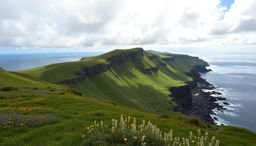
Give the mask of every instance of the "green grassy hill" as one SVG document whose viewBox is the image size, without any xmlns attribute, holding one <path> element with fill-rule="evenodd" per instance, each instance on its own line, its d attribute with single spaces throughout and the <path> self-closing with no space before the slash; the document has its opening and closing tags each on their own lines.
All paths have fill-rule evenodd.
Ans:
<svg viewBox="0 0 256 146">
<path fill-rule="evenodd" d="M 3 85 L 7 86 L 24 87 L 43 87 L 50 86 L 54 86 L 58 87 L 56 85 L 36 79 L 31 79 L 34 77 L 30 77 L 27 75 L 23 75 L 23 76 L 20 74 L 8 72 L 0 68 L 0 75 L 1 73 L 0 80 L 0 84 Z"/>
<path fill-rule="evenodd" d="M 172 113 L 174 106 L 176 105 L 168 95 L 170 95 L 169 88 L 184 85 L 186 81 L 191 81 L 192 78 L 185 74 L 192 70 L 195 66 L 204 66 L 208 64 L 200 58 L 183 55 L 145 51 L 141 48 L 133 48 L 135 49 L 121 50 L 115 50 L 105 54 L 96 57 L 84 58 L 77 62 L 72 62 L 49 65 L 33 69 L 25 70 L 20 72 L 48 82 L 55 83 L 64 84 L 74 89 L 81 91 L 83 95 L 99 99 L 107 100 L 126 107 L 129 107 L 143 111 L 157 113 Z"/>
<path fill-rule="evenodd" d="M 129 108 L 122 107 L 108 102 L 84 96 L 80 96 L 76 95 L 68 89 L 60 86 L 44 82 L 37 79 L 35 81 L 32 77 L 8 72 L 1 70 L 0 73 L 0 89 L 7 87 L 11 87 L 16 90 L 0 90 L 0 145 L 7 146 L 20 146 L 24 145 L 28 146 L 33 145 L 45 145 L 49 146 L 54 145 L 80 145 L 83 140 L 82 136 L 85 132 L 86 127 L 92 124 L 94 120 L 103 120 L 107 125 L 112 118 L 118 118 L 122 113 L 126 116 L 130 115 L 137 118 L 139 123 L 142 120 L 150 120 L 164 131 L 167 131 L 173 128 L 175 136 L 187 136 L 189 131 L 193 131 L 196 132 L 199 128 L 203 131 L 208 131 L 210 136 L 214 135 L 221 141 L 221 145 L 230 145 L 235 146 L 244 145 L 253 146 L 256 142 L 256 134 L 241 128 L 220 126 L 202 123 L 194 119 L 178 113 L 167 116 L 160 114 L 155 114 L 143 112 Z"/>
</svg>

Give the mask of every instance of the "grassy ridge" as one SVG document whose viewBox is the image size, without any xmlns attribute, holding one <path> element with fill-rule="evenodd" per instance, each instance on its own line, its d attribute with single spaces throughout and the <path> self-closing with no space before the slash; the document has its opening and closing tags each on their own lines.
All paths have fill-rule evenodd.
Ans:
<svg viewBox="0 0 256 146">
<path fill-rule="evenodd" d="M 46 81 L 54 83 L 74 78 L 78 76 L 77 74 L 83 71 L 83 68 L 95 66 L 99 64 L 111 64 L 111 69 L 79 82 L 75 84 L 68 84 L 69 87 L 81 91 L 84 95 L 95 98 L 107 100 L 123 106 L 134 108 L 143 111 L 158 113 L 172 113 L 172 109 L 176 105 L 168 95 L 171 93 L 167 90 L 171 87 L 184 85 L 184 82 L 192 80 L 186 73 L 192 70 L 195 65 L 205 65 L 204 61 L 194 57 L 184 55 L 170 54 L 167 53 L 163 54 L 156 52 L 149 52 L 145 51 L 140 48 L 133 48 L 135 49 L 121 50 L 115 50 L 102 55 L 88 58 L 84 58 L 77 62 L 74 62 L 55 64 L 23 71 L 20 72 Z M 111 58 L 116 57 L 120 57 L 119 62 L 110 62 Z M 166 60 L 166 58 L 171 58 L 171 60 Z M 157 69 L 157 71 L 152 71 L 152 69 Z M 121 62 L 124 57 L 125 61 Z M 146 70 L 150 73 L 145 73 Z"/>
<path fill-rule="evenodd" d="M 0 84 L 6 86 L 7 86 L 24 87 L 37 87 L 39 88 L 52 86 L 55 87 L 60 87 L 54 84 L 49 83 L 42 80 L 36 79 L 34 79 L 28 75 L 23 75 L 15 73 L 8 72 L 0 68 Z"/>
</svg>

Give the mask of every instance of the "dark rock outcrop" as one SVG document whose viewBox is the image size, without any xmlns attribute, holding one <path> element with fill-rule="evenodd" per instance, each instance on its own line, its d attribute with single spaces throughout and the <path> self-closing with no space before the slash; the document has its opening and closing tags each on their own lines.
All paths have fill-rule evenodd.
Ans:
<svg viewBox="0 0 256 146">
<path fill-rule="evenodd" d="M 197 83 L 197 85 L 191 88 L 191 92 L 193 97 L 192 104 L 192 109 L 188 115 L 199 118 L 201 120 L 208 123 L 214 123 L 214 121 L 212 117 L 209 115 L 214 114 L 212 110 L 216 108 L 221 109 L 222 109 L 222 105 L 221 107 L 217 102 L 216 104 L 217 99 L 207 92 L 204 92 L 203 89 L 207 89 L 209 90 L 214 89 L 214 86 L 213 86 L 205 80 L 198 76 L 195 80 Z"/>
<path fill-rule="evenodd" d="M 220 95 L 220 93 L 215 91 L 207 92 L 203 92 L 203 89 L 206 89 L 211 90 L 216 88 L 211 84 L 201 77 L 200 73 L 205 73 L 211 71 L 207 69 L 206 70 L 207 62 L 205 65 L 197 66 L 195 66 L 193 70 L 187 74 L 193 78 L 193 81 L 189 82 L 187 82 L 187 85 L 179 87 L 171 88 L 170 87 L 170 91 L 173 93 L 169 96 L 174 97 L 174 100 L 179 106 L 177 111 L 180 111 L 188 115 L 199 118 L 201 120 L 208 123 L 214 123 L 214 119 L 209 115 L 214 114 L 212 110 L 216 108 L 223 111 L 224 107 L 215 102 L 218 100 L 225 100 L 225 98 L 219 97 L 215 97 L 211 96 L 214 94 Z M 225 104 L 229 104 L 227 103 L 222 103 Z"/>
<path fill-rule="evenodd" d="M 90 67 L 84 67 L 82 70 L 82 71 L 76 73 L 77 77 L 75 78 L 70 79 L 58 82 L 60 84 L 74 84 L 82 81 L 88 78 L 93 76 L 104 72 L 110 69 L 111 68 L 111 64 L 97 64 L 97 65 Z"/>
<path fill-rule="evenodd" d="M 181 111 L 185 113 L 187 113 L 187 111 L 191 110 L 192 106 L 192 98 L 191 89 L 189 85 L 186 85 L 178 87 L 173 87 L 169 88 L 169 91 L 171 91 L 171 95 L 170 96 L 174 97 L 174 101 L 179 105 Z"/>
<path fill-rule="evenodd" d="M 193 71 L 199 73 L 206 73 L 210 71 L 210 70 L 205 67 L 208 66 L 209 66 L 208 63 L 204 65 L 198 65 L 194 66 Z"/>
<path fill-rule="evenodd" d="M 154 73 L 158 71 L 158 68 L 156 67 L 150 67 L 152 68 L 148 68 L 143 71 L 145 74 L 150 74 Z"/>
<path fill-rule="evenodd" d="M 175 61 L 175 58 L 171 57 L 166 57 L 161 59 L 164 61 L 167 62 Z"/>
<path fill-rule="evenodd" d="M 141 48 L 137 48 L 136 50 L 132 51 L 125 51 L 111 57 L 107 58 L 107 59 L 110 63 L 112 65 L 123 63 L 127 62 L 128 61 L 137 61 L 139 58 L 140 57 L 144 55 L 144 50 Z"/>
<path fill-rule="evenodd" d="M 193 78 L 193 81 L 187 82 L 186 81 L 187 85 L 182 86 L 178 87 L 173 87 L 169 88 L 169 92 L 170 91 L 173 93 L 169 96 L 174 97 L 175 102 L 180 106 L 181 110 L 182 111 L 186 113 L 192 109 L 192 100 L 193 102 L 192 90 L 198 86 L 198 80 L 202 78 L 200 78 L 200 73 L 204 73 L 210 71 L 206 69 L 205 65 L 197 65 L 190 71 L 192 72 L 186 73 Z"/>
<path fill-rule="evenodd" d="M 152 56 L 148 56 L 148 57 L 150 60 L 157 59 L 159 57 L 155 55 L 150 55 Z"/>
<path fill-rule="evenodd" d="M 216 102 L 216 101 L 221 100 L 226 100 L 225 98 L 221 97 L 211 96 L 213 95 L 217 95 L 221 96 L 221 93 L 215 91 L 205 92 L 204 93 L 203 89 L 212 90 L 216 88 L 211 84 L 204 79 L 202 78 L 200 73 L 206 73 L 212 70 L 206 68 L 206 66 L 210 66 L 206 63 L 202 66 L 195 66 L 195 68 L 189 73 L 188 73 L 193 79 L 193 81 L 189 84 L 191 88 L 191 92 L 193 97 L 192 104 L 192 109 L 190 113 L 188 114 L 191 116 L 196 117 L 205 122 L 210 123 L 214 123 L 214 120 L 216 120 L 216 116 L 215 118 L 210 115 L 214 115 L 213 109 L 224 110 L 224 107 Z"/>
</svg>

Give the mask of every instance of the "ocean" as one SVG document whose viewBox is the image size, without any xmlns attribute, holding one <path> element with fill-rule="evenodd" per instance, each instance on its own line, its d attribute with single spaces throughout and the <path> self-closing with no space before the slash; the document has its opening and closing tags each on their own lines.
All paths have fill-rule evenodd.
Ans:
<svg viewBox="0 0 256 146">
<path fill-rule="evenodd" d="M 8 71 L 16 71 L 33 68 L 37 67 L 51 64 L 55 63 L 68 62 L 77 61 L 84 57 L 88 57 L 98 55 L 101 53 L 80 53 L 74 52 L 76 53 L 44 53 L 36 54 L 38 53 L 22 54 L 0 54 L 0 67 Z"/>
<path fill-rule="evenodd" d="M 193 56 L 197 56 L 203 59 L 209 63 L 212 71 L 201 76 L 217 87 L 217 91 L 221 92 L 223 96 L 227 98 L 227 102 L 231 104 L 223 106 L 227 109 L 223 111 L 213 110 L 217 115 L 211 115 L 218 118 L 217 124 L 232 125 L 247 128 L 251 130 L 256 131 L 256 86 L 256 51 L 245 51 L 241 50 L 235 51 L 209 51 L 193 49 L 170 49 L 170 52 L 188 54 Z M 0 54 L 0 67 L 6 70 L 11 71 L 15 71 L 27 69 L 50 64 L 62 62 L 79 61 L 82 57 L 86 57 L 98 55 L 100 53 L 47 53 L 43 54 Z"/>
<path fill-rule="evenodd" d="M 213 60 L 209 60 L 210 67 L 213 71 L 203 75 L 202 77 L 217 87 L 217 90 L 219 90 L 227 100 L 230 105 L 223 105 L 227 109 L 222 112 L 217 110 L 214 110 L 218 119 L 217 123 L 219 124 L 240 126 L 246 128 L 256 131 L 256 112 L 255 114 L 256 108 L 256 53 L 243 53 L 245 54 L 237 53 L 228 53 L 228 54 Z"/>
<path fill-rule="evenodd" d="M 215 109 L 214 111 L 216 115 L 212 115 L 212 117 L 217 117 L 219 121 L 214 121 L 218 124 L 230 125 L 242 127 L 249 129 L 253 131 L 256 131 L 256 74 L 256 50 L 228 50 L 224 51 L 218 50 L 218 51 L 190 49 L 191 50 L 183 49 L 172 50 L 172 52 L 188 54 L 193 56 L 197 56 L 203 59 L 209 63 L 209 68 L 213 70 L 210 73 L 202 74 L 202 77 L 215 86 L 217 91 L 223 94 L 223 98 L 225 96 L 229 105 L 224 105 L 222 101 L 218 102 L 223 105 L 226 110 L 222 111 Z"/>
</svg>

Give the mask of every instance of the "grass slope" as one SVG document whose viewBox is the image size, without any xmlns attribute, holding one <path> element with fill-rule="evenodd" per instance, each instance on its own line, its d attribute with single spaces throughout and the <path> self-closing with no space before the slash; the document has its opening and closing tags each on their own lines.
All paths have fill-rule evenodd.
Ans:
<svg viewBox="0 0 256 146">
<path fill-rule="evenodd" d="M 210 135 L 214 135 L 221 141 L 221 145 L 230 145 L 234 146 L 245 145 L 253 146 L 256 142 L 256 134 L 245 129 L 233 127 L 218 127 L 218 126 L 195 122 L 195 120 L 186 116 L 178 114 L 172 114 L 172 116 L 161 116 L 158 114 L 152 114 L 143 112 L 128 108 L 122 107 L 103 101 L 82 96 L 77 96 L 68 91 L 59 87 L 54 90 L 45 87 L 45 83 L 40 81 L 35 81 L 28 78 L 1 70 L 0 74 L 1 80 L 1 87 L 13 85 L 12 86 L 19 90 L 13 91 L 0 91 L 0 145 L 7 146 L 24 145 L 28 146 L 33 145 L 61 145 L 80 145 L 82 141 L 82 135 L 84 132 L 86 127 L 92 124 L 94 120 L 102 120 L 107 123 L 113 118 L 117 118 L 122 114 L 136 117 L 138 121 L 145 120 L 151 121 L 164 131 L 167 131 L 173 128 L 175 136 L 187 136 L 189 131 L 195 131 L 199 128 L 203 131 L 207 130 Z M 40 88 L 36 89 L 33 86 L 37 84 L 41 84 Z M 24 84 L 26 88 L 23 87 Z"/>
<path fill-rule="evenodd" d="M 43 88 L 51 86 L 54 87 L 59 87 L 59 86 L 37 79 L 34 78 L 28 75 L 8 72 L 0 68 L 0 85 L 9 86 L 20 87 L 24 88 L 25 87 L 32 87 Z"/>
<path fill-rule="evenodd" d="M 202 65 L 206 63 L 198 58 L 184 55 L 168 54 L 161 54 L 157 52 L 147 52 L 138 47 L 133 49 L 123 50 L 115 50 L 105 54 L 98 56 L 88 58 L 84 58 L 77 62 L 74 62 L 55 64 L 23 71 L 20 72 L 49 82 L 56 83 L 65 80 L 71 79 L 76 77 L 78 73 L 82 71 L 84 67 L 91 67 L 100 64 L 110 64 L 109 58 L 120 55 L 121 56 L 127 53 L 135 53 L 143 50 L 143 55 L 137 57 L 137 59 L 133 60 L 132 59 L 122 63 L 117 63 L 111 67 L 111 69 L 103 73 L 101 73 L 75 84 L 69 84 L 68 86 L 74 89 L 81 91 L 84 95 L 95 98 L 107 100 L 123 106 L 129 107 L 149 112 L 158 113 L 172 113 L 172 108 L 176 105 L 168 95 L 170 94 L 168 88 L 176 86 L 180 86 L 186 84 L 183 82 L 193 80 L 184 73 L 191 71 L 195 65 Z M 158 72 L 149 73 L 145 73 L 144 70 L 158 68 Z M 173 59 L 165 61 L 166 58 L 173 58 Z"/>
</svg>

